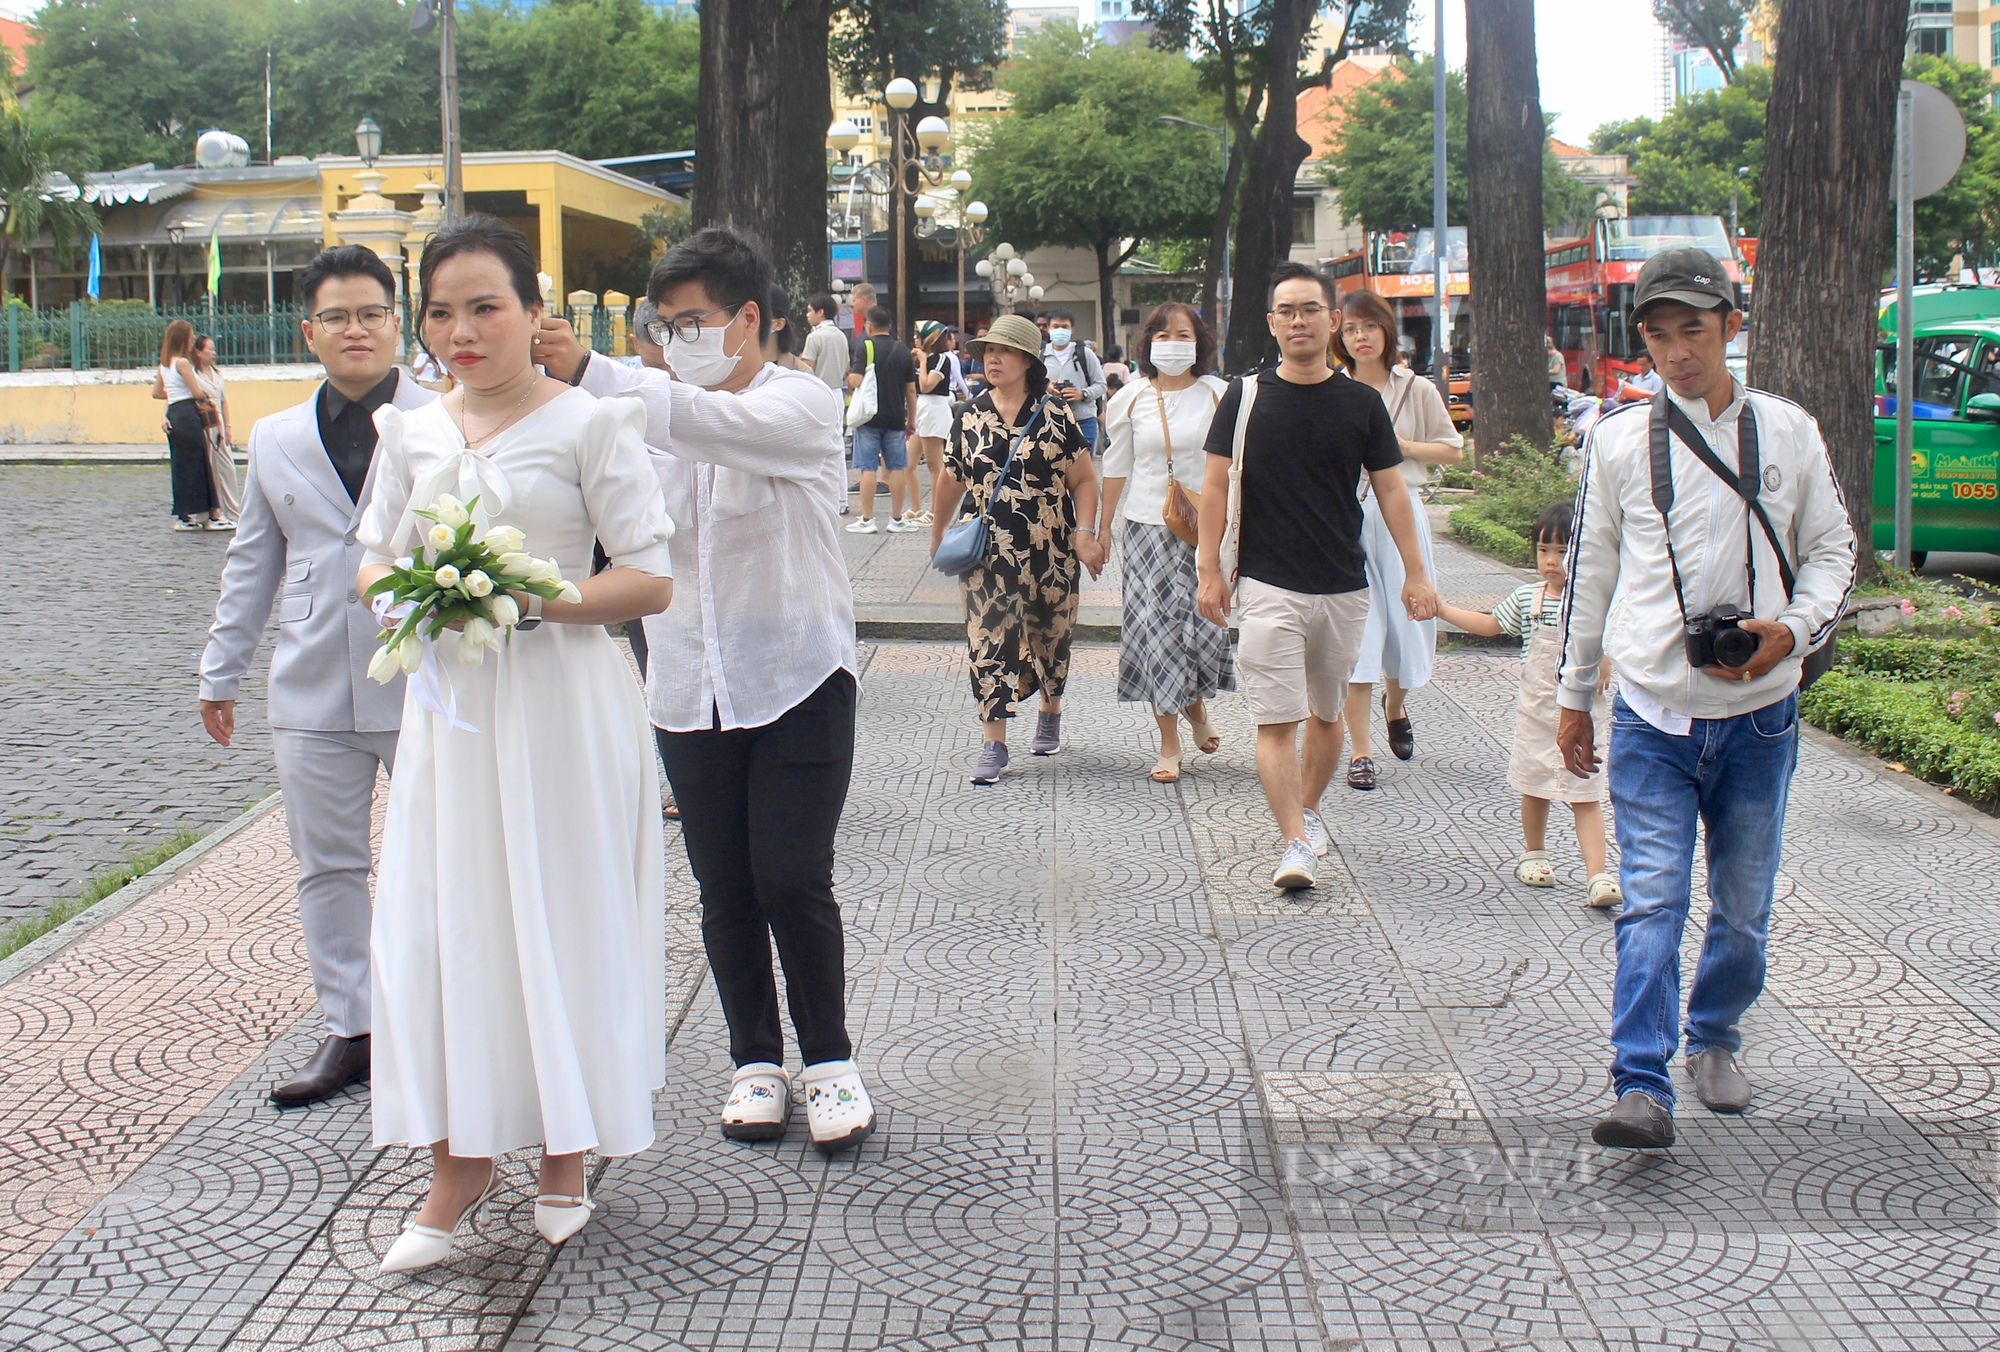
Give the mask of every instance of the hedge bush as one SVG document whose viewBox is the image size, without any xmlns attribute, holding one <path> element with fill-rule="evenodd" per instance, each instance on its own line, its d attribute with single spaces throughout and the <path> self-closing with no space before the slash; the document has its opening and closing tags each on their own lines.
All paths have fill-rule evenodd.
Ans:
<svg viewBox="0 0 2000 1352">
<path fill-rule="evenodd" d="M 1844 667 L 1828 672 L 1801 697 L 1801 712 L 1811 722 L 1884 757 L 1899 762 L 1918 775 L 1947 784 L 1966 799 L 1990 810 L 2000 809 L 2000 738 L 1986 736 L 1941 710 L 1931 689 L 1866 676 Z"/>
<path fill-rule="evenodd" d="M 1843 665 L 1858 673 L 1909 681 L 1958 681 L 1962 683 L 1982 683 L 2000 678 L 2000 649 L 1971 640 L 1937 639 L 1893 636 L 1876 638 L 1843 637 L 1838 648 Z"/>
<path fill-rule="evenodd" d="M 1520 537 L 1532 540 L 1533 528 L 1543 511 L 1554 503 L 1574 500 L 1577 484 L 1564 464 L 1560 446 L 1539 447 L 1517 436 L 1499 450 L 1481 455 L 1475 496 L 1471 505 L 1482 517 Z"/>
<path fill-rule="evenodd" d="M 1466 506 L 1451 510 L 1448 519 L 1451 532 L 1455 538 L 1504 562 L 1522 567 L 1533 567 L 1535 560 L 1535 548 L 1530 538 L 1488 519 L 1476 506 Z"/>
</svg>

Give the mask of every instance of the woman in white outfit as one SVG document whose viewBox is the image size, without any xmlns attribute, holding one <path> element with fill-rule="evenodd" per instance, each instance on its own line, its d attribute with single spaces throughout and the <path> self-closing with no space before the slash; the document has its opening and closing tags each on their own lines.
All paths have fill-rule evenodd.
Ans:
<svg viewBox="0 0 2000 1352">
<path fill-rule="evenodd" d="M 373 930 L 373 1120 L 376 1145 L 430 1146 L 435 1173 L 427 1200 L 382 1261 L 385 1274 L 427 1266 L 450 1255 L 457 1230 L 498 1187 L 494 1156 L 540 1144 L 544 1150 L 534 1221 L 552 1243 L 581 1229 L 592 1208 L 584 1181 L 584 1154 L 632 1155 L 653 1143 L 652 1091 L 664 1082 L 663 849 L 658 782 L 643 699 L 604 625 L 662 611 L 672 596 L 666 519 L 636 400 L 599 400 L 537 370 L 531 354 L 541 311 L 533 253 L 517 230 L 477 214 L 449 225 L 428 244 L 421 270 L 424 342 L 457 378 L 452 394 L 419 410 L 380 410 L 381 451 L 359 536 L 367 551 L 358 583 L 364 590 L 410 551 L 439 493 L 477 500 L 476 521 L 519 528 L 531 555 L 554 558 L 581 593 L 577 602 L 518 597 L 524 620 L 506 645 L 467 666 L 449 641 L 436 645 L 437 682 L 411 679 L 384 832 Z M 592 540 L 601 541 L 612 566 L 591 577 Z"/>
<path fill-rule="evenodd" d="M 1372 790 L 1377 786 L 1369 719 L 1373 683 L 1382 680 L 1385 723 L 1392 754 L 1405 761 L 1414 754 L 1414 730 L 1405 707 L 1406 693 L 1429 683 L 1435 648 L 1436 622 L 1410 620 L 1399 600 L 1405 570 L 1372 491 L 1366 494 L 1363 535 L 1371 602 L 1343 719 L 1353 743 L 1347 781 L 1353 789 Z M 1462 458 L 1464 441 L 1451 422 L 1448 407 L 1433 382 L 1418 378 L 1399 358 L 1395 315 L 1377 294 L 1362 289 L 1344 297 L 1333 351 L 1352 376 L 1378 390 L 1387 406 L 1404 456 L 1403 468 L 1427 570 L 1433 572 L 1431 527 L 1418 494 L 1431 466 L 1455 464 Z"/>
<path fill-rule="evenodd" d="M 934 502 L 936 486 L 942 481 L 944 448 L 952 428 L 953 379 L 957 369 L 946 344 L 948 329 L 939 321 L 925 320 L 916 325 L 913 356 L 918 394 L 915 423 L 918 454 L 928 469 Z M 911 510 L 916 520 L 928 525 L 933 519 L 932 511 L 915 512 L 922 502 L 914 493 Z"/>
</svg>

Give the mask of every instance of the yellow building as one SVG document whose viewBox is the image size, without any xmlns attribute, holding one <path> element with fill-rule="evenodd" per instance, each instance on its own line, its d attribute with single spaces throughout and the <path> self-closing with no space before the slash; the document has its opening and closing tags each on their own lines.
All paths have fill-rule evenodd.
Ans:
<svg viewBox="0 0 2000 1352">
<path fill-rule="evenodd" d="M 276 163 L 210 169 L 137 167 L 88 177 L 83 192 L 103 210 L 101 298 L 149 300 L 157 305 L 198 304 L 205 298 L 209 242 L 217 239 L 221 257 L 219 301 L 282 310 L 293 298 L 292 277 L 321 249 L 342 240 L 334 215 L 361 193 L 358 156 L 280 157 Z M 640 246 L 636 228 L 647 211 L 683 200 L 618 172 L 557 151 L 475 152 L 462 157 L 467 206 L 508 220 L 526 233 L 561 296 Z M 17 256 L 11 278 L 14 295 L 39 307 L 65 304 L 84 295 L 86 257 L 58 260 L 46 242 Z M 389 155 L 377 160 L 385 194 L 402 211 L 415 212 L 420 204 L 419 183 L 442 180 L 442 164 L 437 156 Z"/>
</svg>

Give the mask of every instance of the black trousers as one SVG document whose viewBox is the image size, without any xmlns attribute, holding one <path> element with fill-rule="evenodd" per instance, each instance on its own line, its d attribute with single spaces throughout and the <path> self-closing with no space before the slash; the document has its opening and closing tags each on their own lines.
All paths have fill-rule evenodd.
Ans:
<svg viewBox="0 0 2000 1352">
<path fill-rule="evenodd" d="M 196 401 L 188 399 L 172 402 L 167 409 L 172 492 L 174 514 L 187 517 L 203 517 L 218 506 L 213 484 L 206 433 Z"/>
<path fill-rule="evenodd" d="M 845 1020 L 844 932 L 832 885 L 833 845 L 852 771 L 857 687 L 852 674 L 838 670 L 812 694 L 770 724 L 753 729 L 655 733 L 681 817 L 683 840 L 701 893 L 703 940 L 730 1033 L 733 1063 L 785 1062 L 770 944 L 774 938 L 786 981 L 787 1003 L 805 1065 L 852 1056 Z"/>
</svg>

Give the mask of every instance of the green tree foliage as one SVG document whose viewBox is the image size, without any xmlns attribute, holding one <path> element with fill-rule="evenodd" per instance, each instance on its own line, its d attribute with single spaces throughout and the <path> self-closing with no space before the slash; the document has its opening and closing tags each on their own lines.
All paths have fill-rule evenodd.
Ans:
<svg viewBox="0 0 2000 1352">
<path fill-rule="evenodd" d="M 273 74 L 273 147 L 276 154 L 352 153 L 354 126 L 365 113 L 381 123 L 390 154 L 434 150 L 438 140 L 436 37 L 411 37 L 407 9 L 396 0 L 50 0 L 34 19 L 39 39 L 30 56 L 34 122 L 91 146 L 95 168 L 191 162 L 195 137 L 206 127 L 221 127 L 243 136 L 261 159 L 266 50 Z M 639 0 L 552 0 L 530 9 L 468 3 L 460 8 L 461 109 L 466 149 L 558 149 L 590 158 L 691 147 L 693 138 L 698 34 L 697 23 Z"/>
<path fill-rule="evenodd" d="M 920 82 L 925 75 L 941 76 L 945 86 L 938 102 L 948 102 L 948 90 L 955 85 L 971 89 L 988 88 L 994 70 L 1006 54 L 1009 0 L 845 0 L 838 8 L 829 43 L 830 55 L 843 87 L 850 95 L 879 91 L 888 80 L 900 75 Z"/>
<path fill-rule="evenodd" d="M 1663 119 L 1638 118 L 1602 125 L 1591 136 L 1590 147 L 1595 153 L 1628 155 L 1636 184 L 1630 195 L 1631 214 L 1703 214 L 1728 218 L 1732 190 L 1738 193 L 1739 223 L 1746 234 L 1757 234 L 1759 215 L 1759 187 L 1764 161 L 1765 111 L 1772 81 L 1769 66 L 1749 66 L 1737 72 L 1735 81 L 1724 89 L 1685 97 Z"/>
<path fill-rule="evenodd" d="M 1394 72 L 1360 86 L 1341 103 L 1344 119 L 1322 163 L 1322 174 L 1338 196 L 1343 217 L 1373 230 L 1430 224 L 1433 214 L 1433 129 L 1434 61 L 1428 58 L 1398 61 Z M 1462 74 L 1446 72 L 1447 210 L 1453 223 L 1467 220 L 1465 92 Z M 1551 148 L 1544 159 L 1544 219 L 1550 231 L 1589 215 L 1593 207 L 1591 190 L 1567 176 Z"/>
<path fill-rule="evenodd" d="M 1653 13 L 1670 35 L 1708 52 L 1727 83 L 1733 83 L 1739 73 L 1735 63 L 1735 49 L 1741 40 L 1746 23 L 1755 5 L 1753 0 L 1653 0 Z"/>
<path fill-rule="evenodd" d="M 1203 233 L 1214 214 L 1222 171 L 1207 133 L 1158 120 L 1168 114 L 1199 119 L 1216 116 L 1201 94 L 1197 70 L 1185 56 L 1136 44 L 1108 44 L 1068 23 L 1044 24 L 1000 71 L 1000 83 L 1014 96 L 1011 115 L 986 124 L 971 157 L 975 194 L 986 202 L 1010 241 L 1021 247 L 1074 246 L 1092 249 L 1097 256 L 1105 336 L 1115 331 L 1111 286 L 1118 268 L 1149 239 L 1177 241 Z"/>
<path fill-rule="evenodd" d="M 59 254 L 70 255 L 96 232 L 98 219 L 94 210 L 78 198 L 49 190 L 53 176 L 65 172 L 73 179 L 81 178 L 81 147 L 66 137 L 37 128 L 25 119 L 18 105 L 0 109 L 0 295 L 4 295 L 13 251 L 48 232 Z M 11 63 L 0 53 L 0 76 L 11 78 Z"/>
</svg>

